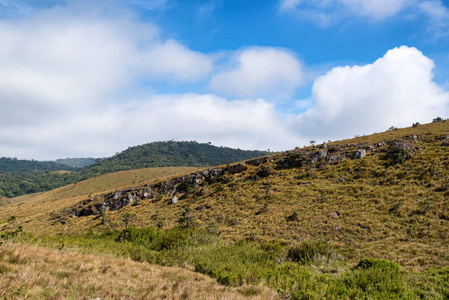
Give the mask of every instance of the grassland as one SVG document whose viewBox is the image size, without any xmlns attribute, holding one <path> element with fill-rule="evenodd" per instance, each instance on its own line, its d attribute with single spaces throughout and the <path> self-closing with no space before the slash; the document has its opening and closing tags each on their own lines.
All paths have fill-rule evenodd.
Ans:
<svg viewBox="0 0 449 300">
<path fill-rule="evenodd" d="M 0 299 L 92 299 L 96 298 L 107 299 L 277 299 L 277 294 L 266 288 L 251 286 L 245 286 L 237 288 L 223 286 L 218 284 L 211 278 L 185 269 L 174 267 L 163 267 L 133 261 L 96 255 L 89 255 L 67 250 L 57 250 L 27 245 L 16 245 L 8 243 L 0 247 Z"/>
<path fill-rule="evenodd" d="M 179 202 L 172 204 L 170 192 L 158 194 L 154 197 L 116 211 L 109 211 L 101 215 L 74 217 L 64 214 L 64 209 L 101 193 L 93 187 L 92 194 L 63 199 L 57 190 L 23 202 L 0 207 L 2 231 L 11 233 L 21 225 L 25 233 L 19 233 L 22 242 L 56 248 L 63 244 L 67 247 L 92 254 L 104 254 L 157 264 L 183 267 L 208 275 L 227 285 L 254 284 L 276 290 L 281 297 L 297 299 L 399 299 L 449 299 L 449 263 L 449 147 L 444 145 L 449 131 L 449 122 L 437 122 L 327 144 L 327 148 L 309 147 L 272 155 L 260 165 L 246 164 L 246 170 L 235 174 L 225 173 L 214 181 L 205 181 L 183 194 L 178 194 Z M 330 163 L 323 158 L 298 164 L 282 165 L 282 160 L 295 161 L 306 156 L 313 157 L 324 151 L 329 155 L 345 155 L 346 159 L 337 163 Z M 391 152 L 395 140 L 410 146 L 404 151 Z M 366 148 L 367 154 L 363 159 L 353 159 L 355 151 Z M 126 233 L 127 224 L 137 228 L 134 233 Z M 136 182 L 133 186 L 137 190 L 145 187 Z M 124 221 L 126 216 L 133 216 L 129 223 Z M 155 181 L 166 182 L 169 176 Z M 129 236 L 121 240 L 121 235 Z"/>
</svg>

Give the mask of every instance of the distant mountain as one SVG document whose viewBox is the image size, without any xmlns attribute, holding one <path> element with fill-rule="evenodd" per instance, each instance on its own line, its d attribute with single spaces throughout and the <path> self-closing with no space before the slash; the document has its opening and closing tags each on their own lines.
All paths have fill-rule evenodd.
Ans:
<svg viewBox="0 0 449 300">
<path fill-rule="evenodd" d="M 90 158 L 71 158 L 57 159 L 53 161 L 56 162 L 58 164 L 66 165 L 75 168 L 82 168 L 90 165 L 95 164 L 97 159 L 88 157 Z"/>
<path fill-rule="evenodd" d="M 48 171 L 58 171 L 63 170 L 68 171 L 72 171 L 76 170 L 76 168 L 66 165 L 61 164 L 51 161 L 22 160 L 18 160 L 17 158 L 10 158 L 2 157 L 0 160 L 0 173 L 21 173 L 25 172 Z"/>
<path fill-rule="evenodd" d="M 207 143 L 166 141 L 167 142 L 157 142 L 131 147 L 124 151 L 104 160 L 96 159 L 94 163 L 81 168 L 75 167 L 84 163 L 92 162 L 93 158 L 86 158 L 60 159 L 55 162 L 45 162 L 21 160 L 9 158 L 3 158 L 0 163 L 0 195 L 9 198 L 32 193 L 46 191 L 100 175 L 120 171 L 156 167 L 199 167 L 216 166 L 266 155 L 270 152 L 263 151 L 254 151 L 235 149 L 224 147 L 217 147 Z"/>
</svg>

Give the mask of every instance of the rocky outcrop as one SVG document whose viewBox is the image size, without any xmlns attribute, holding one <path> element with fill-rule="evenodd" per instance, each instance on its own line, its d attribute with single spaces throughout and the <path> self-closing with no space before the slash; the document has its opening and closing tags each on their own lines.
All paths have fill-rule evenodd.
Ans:
<svg viewBox="0 0 449 300">
<path fill-rule="evenodd" d="M 361 159 L 365 157 L 366 155 L 366 150 L 364 149 L 360 149 L 358 150 L 357 150 L 354 156 L 354 159 Z"/>
</svg>

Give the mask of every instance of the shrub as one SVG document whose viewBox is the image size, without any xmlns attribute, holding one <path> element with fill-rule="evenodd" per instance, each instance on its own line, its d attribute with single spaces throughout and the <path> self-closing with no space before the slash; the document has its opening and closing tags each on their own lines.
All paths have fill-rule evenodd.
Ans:
<svg viewBox="0 0 449 300">
<path fill-rule="evenodd" d="M 179 220 L 179 222 L 183 228 L 189 228 L 194 226 L 195 224 L 194 215 L 194 211 L 189 207 L 187 207 L 183 213 L 182 217 Z"/>
<path fill-rule="evenodd" d="M 270 166 L 262 166 L 257 169 L 256 176 L 262 177 L 261 178 L 270 176 L 270 175 L 274 174 L 274 169 Z"/>
<path fill-rule="evenodd" d="M 339 256 L 335 248 L 328 243 L 319 239 L 318 241 L 306 241 L 301 243 L 297 246 L 290 248 L 286 257 L 291 260 L 302 264 L 315 263 L 325 263 L 329 264 L 338 259 Z"/>
<path fill-rule="evenodd" d="M 393 261 L 390 261 L 382 259 L 364 258 L 366 259 L 361 259 L 358 264 L 355 268 L 358 269 L 358 268 L 363 269 L 378 268 L 386 270 L 398 271 L 399 270 L 401 266 L 397 263 Z"/>
<path fill-rule="evenodd" d="M 391 142 L 387 150 L 387 158 L 389 158 L 393 164 L 403 163 L 414 155 L 416 151 L 407 140 L 396 140 L 392 142 Z"/>
</svg>

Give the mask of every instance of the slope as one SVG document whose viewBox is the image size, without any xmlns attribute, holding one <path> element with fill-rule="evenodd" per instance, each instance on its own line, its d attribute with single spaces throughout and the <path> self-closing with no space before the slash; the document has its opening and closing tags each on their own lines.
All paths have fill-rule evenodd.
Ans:
<svg viewBox="0 0 449 300">
<path fill-rule="evenodd" d="M 26 209 L 13 220 L 0 208 L 3 218 L 3 232 L 13 232 L 20 224 L 24 231 L 23 240 L 49 246 L 64 244 L 71 248 L 105 252 L 159 264 L 182 266 L 213 277 L 226 286 L 256 283 L 278 290 L 281 295 L 293 299 L 360 299 L 365 298 L 444 299 L 449 296 L 449 248 L 449 183 L 449 122 L 442 121 L 327 144 L 319 147 L 309 147 L 171 177 L 121 189 L 101 192 L 61 203 L 55 208 L 40 206 L 42 214 L 28 218 Z"/>
<path fill-rule="evenodd" d="M 269 152 L 259 151 L 249 151 L 216 146 L 194 142 L 180 142 L 170 141 L 168 142 L 156 142 L 138 146 L 131 147 L 124 151 L 104 160 L 98 160 L 98 163 L 87 166 L 81 169 L 76 169 L 63 165 L 59 165 L 55 163 L 51 163 L 52 166 L 59 166 L 56 170 L 71 170 L 75 172 L 49 172 L 49 170 L 42 170 L 38 169 L 32 172 L 22 167 L 23 171 L 11 174 L 7 173 L 0 176 L 0 196 L 4 196 L 10 198 L 26 194 L 46 191 L 101 175 L 126 170 L 139 169 L 157 167 L 193 167 L 218 165 L 251 158 L 267 154 Z M 21 161 L 22 164 L 32 164 L 41 162 L 29 161 Z M 13 158 L 4 160 L 9 161 L 14 162 Z"/>
</svg>

